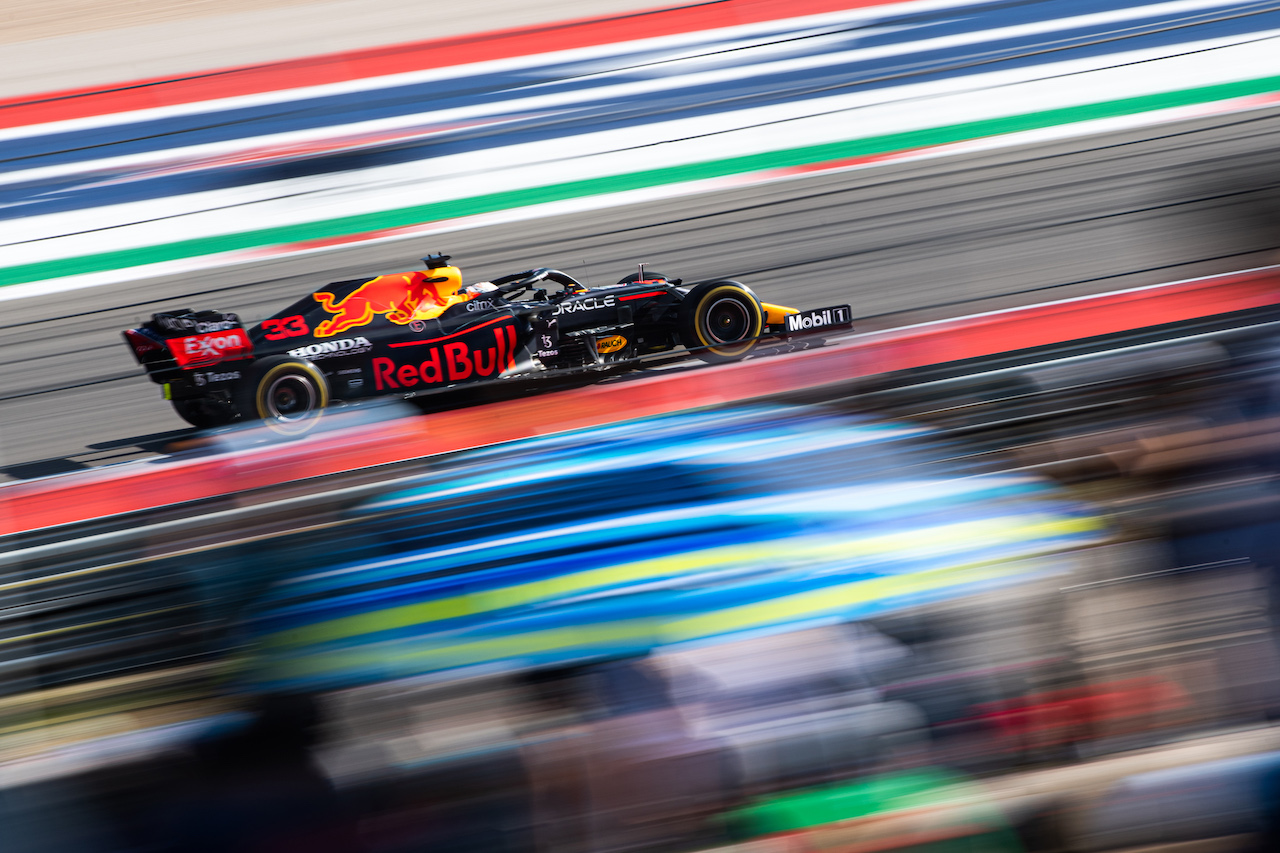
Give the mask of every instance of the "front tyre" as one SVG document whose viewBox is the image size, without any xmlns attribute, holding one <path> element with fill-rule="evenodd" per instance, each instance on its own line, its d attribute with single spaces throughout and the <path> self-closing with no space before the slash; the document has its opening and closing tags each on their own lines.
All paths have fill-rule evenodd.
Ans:
<svg viewBox="0 0 1280 853">
<path fill-rule="evenodd" d="M 759 301 L 749 288 L 733 280 L 719 280 L 700 284 L 691 289 L 679 306 L 677 320 L 681 342 L 698 358 L 711 363 L 735 361 L 745 357 L 756 347 L 764 325 L 764 313 Z"/>
<path fill-rule="evenodd" d="M 246 418 L 260 419 L 269 429 L 287 435 L 301 435 L 315 426 L 329 401 L 329 388 L 323 373 L 310 362 L 285 356 L 276 356 L 263 359 L 256 364 L 249 380 L 240 389 L 239 408 Z"/>
</svg>

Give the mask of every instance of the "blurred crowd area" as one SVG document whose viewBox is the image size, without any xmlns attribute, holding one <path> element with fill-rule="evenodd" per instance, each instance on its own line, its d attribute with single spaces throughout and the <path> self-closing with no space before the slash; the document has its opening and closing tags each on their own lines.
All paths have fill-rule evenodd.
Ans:
<svg viewBox="0 0 1280 853">
<path fill-rule="evenodd" d="M 1166 341 L 1129 341 L 1102 353 L 1069 353 L 864 381 L 815 406 L 692 415 L 468 455 L 376 498 L 290 519 L 294 532 L 212 528 L 177 548 L 167 532 L 128 541 L 129 552 L 26 565 L 8 580 L 0 649 L 0 851 L 637 851 L 935 851 L 1272 850 L 1280 830 L 1280 658 L 1276 643 L 1278 350 L 1266 325 Z"/>
</svg>

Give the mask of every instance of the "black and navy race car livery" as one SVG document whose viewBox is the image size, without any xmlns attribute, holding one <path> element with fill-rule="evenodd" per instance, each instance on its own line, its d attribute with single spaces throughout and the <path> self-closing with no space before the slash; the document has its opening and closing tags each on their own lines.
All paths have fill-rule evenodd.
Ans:
<svg viewBox="0 0 1280 853">
<path fill-rule="evenodd" d="M 612 286 L 590 288 L 559 270 L 539 268 L 464 287 L 461 271 L 444 254 L 425 258 L 426 269 L 332 283 L 246 330 L 237 314 L 187 310 L 157 313 L 143 326 L 123 332 L 126 340 L 151 379 L 161 385 L 180 416 L 198 428 L 221 426 L 243 419 L 261 419 L 282 433 L 304 433 L 331 402 L 390 395 L 409 397 L 475 383 L 621 369 L 648 355 L 684 349 L 707 362 L 735 361 L 750 355 L 762 341 L 850 328 L 851 312 L 847 305 L 803 311 L 760 302 L 748 287 L 728 279 L 689 285 L 643 268 Z"/>
</svg>

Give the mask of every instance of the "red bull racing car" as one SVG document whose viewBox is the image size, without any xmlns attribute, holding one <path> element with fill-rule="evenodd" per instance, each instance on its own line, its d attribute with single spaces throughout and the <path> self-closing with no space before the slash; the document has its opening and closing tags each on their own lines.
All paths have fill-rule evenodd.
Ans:
<svg viewBox="0 0 1280 853">
<path fill-rule="evenodd" d="M 787 340 L 799 335 L 850 327 L 852 313 L 847 305 L 803 311 L 760 302 L 749 288 L 733 280 L 714 280 L 691 285 L 643 269 L 608 287 L 587 287 L 563 272 L 541 267 L 464 287 L 460 270 L 444 254 L 425 258 L 426 269 L 332 283 L 247 330 L 236 314 L 190 310 L 156 313 L 148 323 L 122 333 L 138 360 L 185 421 L 201 429 L 259 418 L 281 433 L 305 433 L 329 403 L 376 396 L 411 396 L 478 383 L 627 368 L 649 355 L 684 349 L 710 363 L 746 358 L 763 340 Z"/>
</svg>

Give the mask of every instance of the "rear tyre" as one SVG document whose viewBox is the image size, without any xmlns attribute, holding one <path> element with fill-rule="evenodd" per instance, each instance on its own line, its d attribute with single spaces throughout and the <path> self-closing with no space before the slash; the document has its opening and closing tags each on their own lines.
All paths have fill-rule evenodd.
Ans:
<svg viewBox="0 0 1280 853">
<path fill-rule="evenodd" d="M 220 403 L 199 399 L 171 400 L 174 408 L 178 415 L 190 425 L 200 429 L 208 429 L 226 426 L 235 421 L 237 413 L 233 407 L 226 403 Z"/>
<path fill-rule="evenodd" d="M 710 363 L 720 363 L 738 360 L 748 355 L 756 346 L 764 324 L 764 313 L 758 300 L 749 288 L 733 280 L 720 280 L 700 284 L 691 289 L 679 306 L 677 320 L 681 341 L 695 356 Z"/>
<path fill-rule="evenodd" d="M 267 357 L 257 363 L 248 381 L 240 389 L 239 407 L 244 417 L 259 419 L 271 430 L 287 435 L 301 435 L 315 426 L 329 401 L 329 389 L 323 373 L 312 364 L 304 360 L 282 356 Z"/>
</svg>

